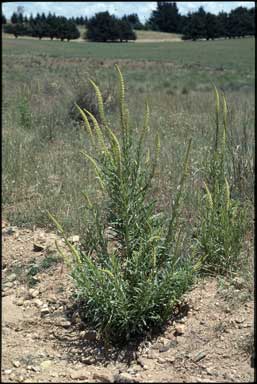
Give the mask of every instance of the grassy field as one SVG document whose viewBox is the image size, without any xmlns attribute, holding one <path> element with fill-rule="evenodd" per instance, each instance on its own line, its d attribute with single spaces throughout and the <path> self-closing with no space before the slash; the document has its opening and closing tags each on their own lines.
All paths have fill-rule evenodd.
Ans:
<svg viewBox="0 0 257 384">
<path fill-rule="evenodd" d="M 119 63 L 127 84 L 127 99 L 137 126 L 143 123 L 142 108 L 147 97 L 151 110 L 151 128 L 153 133 L 159 130 L 162 144 L 160 164 L 155 183 L 154 193 L 159 196 L 160 206 L 167 206 L 171 198 L 170 189 L 176 184 L 181 162 L 189 136 L 193 138 L 191 160 L 191 180 L 193 187 L 188 195 L 187 215 L 192 217 L 196 200 L 195 191 L 201 180 L 201 171 L 203 162 L 209 152 L 215 125 L 214 121 L 215 111 L 212 82 L 226 93 L 229 111 L 229 128 L 231 144 L 231 180 L 235 185 L 235 191 L 251 199 L 253 191 L 254 117 L 254 39 L 244 39 L 204 42 L 121 44 L 70 43 L 57 41 L 11 40 L 3 39 L 3 199 L 4 215 L 13 224 L 29 226 L 49 226 L 46 208 L 56 213 L 68 231 L 78 232 L 83 231 L 82 197 L 81 190 L 88 189 L 93 193 L 96 185 L 92 169 L 79 155 L 79 149 L 89 146 L 87 137 L 73 111 L 75 102 L 84 107 L 91 106 L 93 111 L 96 101 L 87 79 L 92 77 L 104 92 L 109 119 L 118 130 L 116 76 L 113 63 Z"/>
</svg>

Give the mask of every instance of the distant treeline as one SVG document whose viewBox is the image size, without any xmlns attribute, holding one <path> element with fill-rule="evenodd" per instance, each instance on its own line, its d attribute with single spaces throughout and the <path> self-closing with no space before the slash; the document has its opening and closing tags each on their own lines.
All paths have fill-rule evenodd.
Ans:
<svg viewBox="0 0 257 384">
<path fill-rule="evenodd" d="M 4 31 L 18 36 L 27 35 L 41 38 L 45 37 L 65 39 L 69 40 L 78 38 L 80 35 L 76 25 L 86 26 L 86 34 L 82 37 L 94 41 L 136 40 L 136 35 L 134 30 L 151 30 L 164 32 L 181 34 L 184 40 L 188 40 L 224 38 L 232 38 L 248 36 L 255 36 L 255 7 L 249 9 L 241 6 L 234 9 L 228 13 L 223 11 L 216 15 L 205 11 L 202 6 L 195 12 L 190 12 L 186 15 L 180 15 L 176 2 L 157 2 L 157 6 L 156 10 L 152 11 L 150 18 L 143 24 L 136 13 L 126 15 L 121 18 L 109 14 L 109 12 L 100 12 L 90 18 L 86 17 L 76 17 L 68 18 L 52 15 L 50 12 L 48 16 L 38 14 L 34 19 L 32 15 L 28 18 L 20 13 L 14 13 L 11 18 L 11 23 L 7 23 L 5 16 L 2 14 L 2 24 L 5 24 Z"/>
<path fill-rule="evenodd" d="M 4 32 L 12 34 L 17 38 L 19 36 L 28 36 L 37 37 L 40 39 L 47 37 L 51 39 L 55 38 L 63 40 L 67 39 L 68 41 L 72 39 L 76 39 L 80 37 L 80 33 L 75 23 L 65 17 L 61 16 L 56 16 L 49 13 L 47 17 L 45 14 L 37 14 L 35 18 L 31 15 L 28 19 L 25 15 L 25 17 L 21 14 L 14 13 L 11 18 L 11 23 L 6 24 L 6 19 L 2 17 L 2 19 L 5 23 L 4 28 Z"/>
<path fill-rule="evenodd" d="M 205 11 L 203 7 L 201 7 L 195 12 L 191 12 L 186 15 L 180 15 L 177 6 L 175 2 L 157 2 L 157 9 L 153 11 L 146 25 L 148 29 L 165 32 L 182 34 L 182 38 L 195 40 L 200 39 L 213 39 L 222 37 L 229 38 L 241 37 L 255 35 L 255 8 L 249 9 L 241 6 L 232 10 L 228 13 L 222 11 L 217 15 Z"/>
</svg>

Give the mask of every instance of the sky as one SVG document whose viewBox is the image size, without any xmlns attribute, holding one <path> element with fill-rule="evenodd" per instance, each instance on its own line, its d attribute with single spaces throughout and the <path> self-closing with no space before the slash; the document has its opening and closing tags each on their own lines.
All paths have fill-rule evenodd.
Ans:
<svg viewBox="0 0 257 384">
<path fill-rule="evenodd" d="M 106 11 L 119 17 L 123 16 L 125 14 L 137 13 L 141 21 L 144 22 L 150 17 L 152 10 L 156 10 L 157 3 L 148 1 L 149 2 L 89 2 L 83 1 L 85 2 L 6 2 L 2 3 L 2 13 L 8 18 L 16 11 L 18 6 L 22 6 L 24 10 L 23 14 L 29 16 L 32 12 L 33 16 L 37 13 L 54 13 L 58 16 L 74 17 L 79 16 L 85 16 L 90 17 L 99 12 Z M 228 12 L 232 9 L 242 6 L 249 8 L 254 7 L 255 3 L 246 1 L 238 2 L 229 1 L 223 2 L 186 2 L 177 2 L 177 4 L 180 14 L 186 14 L 190 11 L 194 12 L 202 5 L 206 11 L 216 14 L 223 10 Z"/>
</svg>

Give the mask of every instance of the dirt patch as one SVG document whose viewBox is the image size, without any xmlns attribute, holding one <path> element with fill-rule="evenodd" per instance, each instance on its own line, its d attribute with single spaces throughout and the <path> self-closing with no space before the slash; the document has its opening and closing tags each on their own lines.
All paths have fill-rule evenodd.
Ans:
<svg viewBox="0 0 257 384">
<path fill-rule="evenodd" d="M 123 349 L 116 349 L 103 344 L 94 330 L 90 329 L 77 318 L 75 310 L 71 311 L 72 301 L 73 285 L 65 267 L 55 253 L 54 242 L 57 237 L 38 229 L 33 231 L 5 226 L 3 230 L 3 274 L 2 297 L 3 314 L 2 347 L 2 382 L 166 382 L 250 382 L 254 380 L 254 371 L 251 365 L 251 351 L 246 344 L 253 345 L 253 301 L 249 299 L 232 308 L 220 293 L 216 279 L 208 279 L 200 282 L 186 295 L 183 309 L 175 321 L 171 321 L 161 335 L 144 341 L 136 345 L 132 343 Z"/>
</svg>

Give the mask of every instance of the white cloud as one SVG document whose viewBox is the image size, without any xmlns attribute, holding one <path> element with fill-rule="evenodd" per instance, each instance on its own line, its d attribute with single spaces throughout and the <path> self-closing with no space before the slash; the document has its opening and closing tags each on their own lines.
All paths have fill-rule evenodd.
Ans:
<svg viewBox="0 0 257 384">
<path fill-rule="evenodd" d="M 92 17 L 96 12 L 107 11 L 118 16 L 133 13 L 137 13 L 142 22 L 148 19 L 151 13 L 157 6 L 156 2 L 8 2 L 2 4 L 3 12 L 8 19 L 16 10 L 18 6 L 24 6 L 24 14 L 28 15 L 45 12 L 46 14 L 49 12 L 68 17 L 85 16 Z M 213 13 L 217 13 L 223 10 L 229 12 L 230 10 L 239 6 L 244 6 L 249 8 L 254 7 L 255 3 L 253 2 L 232 2 L 228 1 L 222 2 L 185 2 L 177 2 L 178 9 L 181 14 L 186 14 L 190 11 L 195 11 L 202 5 L 206 11 Z"/>
</svg>

